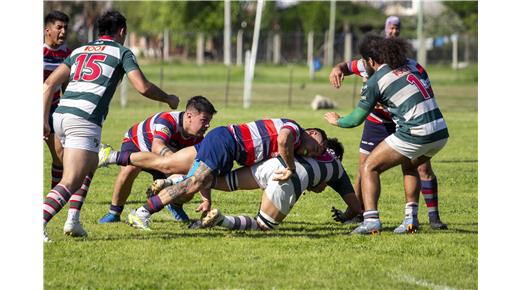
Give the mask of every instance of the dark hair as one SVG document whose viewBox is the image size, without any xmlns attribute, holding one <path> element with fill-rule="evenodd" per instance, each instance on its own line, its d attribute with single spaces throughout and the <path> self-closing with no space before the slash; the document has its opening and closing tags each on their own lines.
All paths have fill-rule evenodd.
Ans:
<svg viewBox="0 0 520 290">
<path fill-rule="evenodd" d="M 370 58 L 379 64 L 385 63 L 384 53 L 381 48 L 383 45 L 384 38 L 380 36 L 376 35 L 369 35 L 364 38 L 360 44 L 359 49 L 360 53 L 365 60 L 367 60 Z"/>
<path fill-rule="evenodd" d="M 386 38 L 383 42 L 381 49 L 383 53 L 384 63 L 388 64 L 392 69 L 396 69 L 406 64 L 407 60 L 407 56 L 411 48 L 410 44 L 404 39 L 400 38 Z"/>
<path fill-rule="evenodd" d="M 53 23 L 56 21 L 61 21 L 65 23 L 69 23 L 69 19 L 68 15 L 60 11 L 56 10 L 50 12 L 44 17 L 45 26 Z"/>
<path fill-rule="evenodd" d="M 363 39 L 359 47 L 362 57 L 366 60 L 370 58 L 379 64 L 387 64 L 392 69 L 396 69 L 406 64 L 407 60 L 407 56 L 411 50 L 410 44 L 405 40 L 401 38 L 385 38 L 375 35 L 369 35 Z"/>
<path fill-rule="evenodd" d="M 327 141 L 327 150 L 333 151 L 333 155 L 341 161 L 342 161 L 343 156 L 344 152 L 344 148 L 341 142 L 336 138 L 329 138 Z"/>
<path fill-rule="evenodd" d="M 189 99 L 186 106 L 186 111 L 190 108 L 194 108 L 195 109 L 199 112 L 204 112 L 213 115 L 217 113 L 217 112 L 213 105 L 208 99 L 203 96 L 198 95 L 200 96 L 195 96 Z"/>
<path fill-rule="evenodd" d="M 105 35 L 112 36 L 116 35 L 119 29 L 126 28 L 126 19 L 119 11 L 113 10 L 109 10 L 97 19 L 98 35 L 101 36 Z"/>
<path fill-rule="evenodd" d="M 320 133 L 322 137 L 324 143 L 327 144 L 327 138 L 328 140 L 326 132 L 323 129 L 319 128 L 307 128 L 304 130 L 308 131 L 306 130 L 314 130 Z"/>
</svg>

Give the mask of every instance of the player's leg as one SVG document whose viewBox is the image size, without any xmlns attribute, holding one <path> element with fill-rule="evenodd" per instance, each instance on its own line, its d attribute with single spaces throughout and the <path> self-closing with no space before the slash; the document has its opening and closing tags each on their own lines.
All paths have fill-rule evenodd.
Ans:
<svg viewBox="0 0 520 290">
<path fill-rule="evenodd" d="M 106 160 L 105 164 L 116 164 L 122 166 L 133 165 L 141 168 L 157 170 L 167 175 L 179 173 L 184 173 L 188 171 L 196 155 L 196 151 L 193 146 L 190 146 L 182 149 L 169 156 L 163 156 L 150 152 L 140 152 L 118 151 L 110 150 L 110 152 L 102 155 L 100 158 Z"/>
<path fill-rule="evenodd" d="M 101 128 L 90 122 L 78 117 L 70 117 L 60 114 L 54 114 L 54 129 L 64 149 L 63 154 L 63 165 L 64 169 L 62 179 L 47 195 L 44 202 L 44 227 L 63 207 L 68 202 L 72 195 L 80 188 L 82 183 L 89 172 L 94 172 L 97 165 L 98 158 L 99 142 L 101 135 Z M 86 234 L 79 221 L 79 215 L 77 215 L 78 219 L 72 221 L 72 224 L 65 223 L 64 233 L 76 236 L 85 236 Z"/>
<path fill-rule="evenodd" d="M 272 230 L 276 229 L 289 213 L 296 200 L 294 193 L 294 186 L 290 182 L 280 184 L 273 182 L 265 189 L 262 198 L 260 209 L 256 217 L 244 215 L 230 216 L 224 215 L 216 208 L 212 209 L 202 220 L 202 226 L 207 227 L 220 226 L 232 230 Z"/>
<path fill-rule="evenodd" d="M 432 229 L 447 229 L 447 225 L 441 221 L 438 206 L 438 187 L 437 178 L 434 172 L 430 160 L 418 166 L 418 171 L 420 176 L 421 182 L 421 191 L 427 207 L 428 211 L 429 222 Z"/>
<path fill-rule="evenodd" d="M 114 190 L 112 196 L 111 203 L 109 207 L 109 212 L 99 220 L 99 223 L 107 223 L 116 222 L 120 221 L 120 216 L 124 208 L 124 206 L 131 192 L 133 184 L 135 180 L 141 171 L 140 167 L 129 165 L 127 166 L 121 166 L 120 171 L 116 179 L 114 186 Z"/>
<path fill-rule="evenodd" d="M 393 232 L 402 234 L 407 232 L 411 233 L 415 233 L 419 229 L 418 212 L 419 207 L 418 203 L 420 192 L 420 180 L 419 175 L 417 171 L 417 168 L 409 159 L 405 159 L 401 165 L 402 170 L 403 174 L 403 182 L 404 186 L 406 203 L 404 212 L 405 214 L 402 224 L 397 227 Z"/>
<path fill-rule="evenodd" d="M 389 169 L 403 162 L 407 158 L 389 146 L 387 142 L 381 142 L 368 157 L 362 170 L 362 182 L 363 201 L 365 210 L 363 214 L 364 219 L 363 223 L 352 232 L 355 234 L 366 234 L 379 232 L 381 229 L 381 224 L 379 218 L 378 205 L 378 201 L 380 194 L 380 174 Z"/>
<path fill-rule="evenodd" d="M 248 190 L 260 188 L 254 177 L 250 167 L 242 167 L 232 171 L 225 175 L 216 177 L 216 181 L 212 188 L 223 191 L 230 192 L 238 190 Z"/>
<path fill-rule="evenodd" d="M 136 210 L 132 211 L 128 216 L 128 220 L 131 225 L 143 229 L 148 229 L 151 215 L 161 210 L 169 203 L 174 202 L 177 204 L 182 204 L 191 200 L 196 192 L 200 191 L 201 189 L 210 187 L 213 179 L 212 169 L 203 162 L 196 160 L 192 166 L 193 172 L 188 174 L 185 179 L 160 191 L 159 194 L 150 197 L 145 204 Z"/>
<path fill-rule="evenodd" d="M 74 192 L 79 189 L 88 172 L 93 171 L 97 165 L 97 152 L 74 148 L 64 148 L 63 160 L 64 168 L 63 176 L 59 184 L 54 187 L 48 194 L 44 203 L 44 226 L 63 208 L 63 206 L 67 203 Z"/>
<path fill-rule="evenodd" d="M 51 133 L 46 141 L 47 146 L 51 155 L 52 160 L 51 167 L 51 189 L 58 184 L 63 174 L 63 163 L 62 161 L 63 149 L 59 140 L 55 135 L 56 134 Z"/>
</svg>

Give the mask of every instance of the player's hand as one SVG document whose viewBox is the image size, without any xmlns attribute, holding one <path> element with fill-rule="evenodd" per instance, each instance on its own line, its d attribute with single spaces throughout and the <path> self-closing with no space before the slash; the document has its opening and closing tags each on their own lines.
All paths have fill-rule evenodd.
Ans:
<svg viewBox="0 0 520 290">
<path fill-rule="evenodd" d="M 49 123 L 44 121 L 43 136 L 43 138 L 44 140 L 48 140 L 50 133 L 51 132 Z"/>
<path fill-rule="evenodd" d="M 321 193 L 326 187 L 327 186 L 326 182 L 322 182 L 320 183 L 314 187 L 309 188 L 309 190 L 317 193 Z"/>
<path fill-rule="evenodd" d="M 340 88 L 344 77 L 344 75 L 340 68 L 336 66 L 335 66 L 329 75 L 329 81 L 331 85 L 335 88 Z"/>
<path fill-rule="evenodd" d="M 168 95 L 168 98 L 166 102 L 167 102 L 171 109 L 176 109 L 178 106 L 179 102 L 179 98 L 175 95 Z"/>
<path fill-rule="evenodd" d="M 328 112 L 324 114 L 324 116 L 325 120 L 330 124 L 336 126 L 338 126 L 338 121 L 341 117 L 340 115 L 335 112 Z"/>
<path fill-rule="evenodd" d="M 342 211 L 337 209 L 334 207 L 333 206 L 331 210 L 332 214 L 332 217 L 336 222 L 343 223 L 348 220 L 346 215 L 345 212 Z"/>
<path fill-rule="evenodd" d="M 272 180 L 275 181 L 286 181 L 292 176 L 293 172 L 292 170 L 286 168 L 284 169 L 280 169 L 275 171 L 275 175 L 274 175 Z"/>
<path fill-rule="evenodd" d="M 201 212 L 204 217 L 211 209 L 211 201 L 207 200 L 203 200 L 196 209 L 197 212 Z"/>
</svg>

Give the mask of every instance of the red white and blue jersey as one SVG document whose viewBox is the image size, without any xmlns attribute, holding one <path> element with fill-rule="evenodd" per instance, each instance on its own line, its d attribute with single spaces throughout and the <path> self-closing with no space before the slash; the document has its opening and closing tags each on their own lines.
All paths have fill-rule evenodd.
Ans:
<svg viewBox="0 0 520 290">
<path fill-rule="evenodd" d="M 51 48 L 51 47 L 44 43 L 43 46 L 43 53 L 44 77 L 43 81 L 45 81 L 50 74 L 63 62 L 65 58 L 71 54 L 71 50 L 64 44 L 55 49 Z M 56 87 L 54 92 L 52 101 L 51 106 L 57 105 L 59 101 L 60 97 L 60 87 Z"/>
<path fill-rule="evenodd" d="M 228 128 L 233 135 L 239 146 L 237 162 L 242 165 L 249 166 L 261 161 L 278 156 L 278 145 L 277 138 L 281 129 L 285 128 L 290 129 L 294 137 L 294 148 L 297 148 L 301 143 L 302 135 L 304 131 L 295 121 L 287 119 L 265 119 L 238 125 L 229 125 Z"/>
<path fill-rule="evenodd" d="M 376 123 L 380 124 L 385 123 L 393 123 L 390 112 L 385 108 L 377 105 L 367 118 L 367 120 Z M 413 72 L 418 72 L 422 79 L 426 81 L 423 87 L 427 88 L 431 95 L 433 94 L 428 75 L 426 71 L 419 63 L 412 59 L 407 59 L 407 67 Z M 363 59 L 358 60 L 352 60 L 351 62 L 347 62 L 347 66 L 349 71 L 363 78 L 364 82 L 368 77 Z"/>
<path fill-rule="evenodd" d="M 182 129 L 183 119 L 184 112 L 160 112 L 150 117 L 143 121 L 132 126 L 125 135 L 123 142 L 133 142 L 141 152 L 151 152 L 153 139 L 160 139 L 167 145 L 176 149 L 180 149 L 194 145 L 202 141 L 203 137 L 189 137 L 185 138 L 181 133 Z"/>
</svg>

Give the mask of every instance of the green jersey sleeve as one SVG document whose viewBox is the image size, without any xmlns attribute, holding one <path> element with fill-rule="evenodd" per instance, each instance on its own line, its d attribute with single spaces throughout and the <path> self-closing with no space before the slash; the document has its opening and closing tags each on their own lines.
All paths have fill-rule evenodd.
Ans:
<svg viewBox="0 0 520 290">
<path fill-rule="evenodd" d="M 65 60 L 62 62 L 70 68 L 72 67 L 73 61 L 71 57 L 71 55 L 67 56 Z"/>
<path fill-rule="evenodd" d="M 377 82 L 370 78 L 363 88 L 361 92 L 360 100 L 357 106 L 367 111 L 371 112 L 380 98 L 380 93 L 379 88 Z"/>
<path fill-rule="evenodd" d="M 122 65 L 125 72 L 126 73 L 136 69 L 139 69 L 135 55 L 129 50 L 125 50 L 123 53 L 122 58 Z"/>
</svg>

